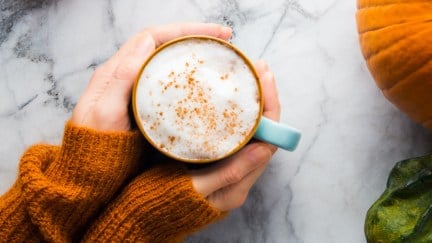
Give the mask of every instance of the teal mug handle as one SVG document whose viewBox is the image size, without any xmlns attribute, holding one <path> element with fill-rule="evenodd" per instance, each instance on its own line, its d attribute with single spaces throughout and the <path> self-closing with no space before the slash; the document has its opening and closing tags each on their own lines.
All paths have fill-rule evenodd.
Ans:
<svg viewBox="0 0 432 243">
<path fill-rule="evenodd" d="M 290 151 L 294 151 L 299 143 L 301 137 L 301 133 L 300 131 L 285 124 L 276 122 L 265 117 L 261 117 L 258 127 L 254 135 L 254 138 L 271 144 L 286 150 Z"/>
</svg>

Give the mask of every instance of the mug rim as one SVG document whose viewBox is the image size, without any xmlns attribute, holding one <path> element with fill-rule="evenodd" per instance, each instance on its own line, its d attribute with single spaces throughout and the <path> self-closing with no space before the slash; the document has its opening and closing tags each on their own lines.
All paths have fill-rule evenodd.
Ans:
<svg viewBox="0 0 432 243">
<path fill-rule="evenodd" d="M 218 161 L 229 157 L 237 152 L 245 146 L 253 137 L 258 128 L 263 112 L 264 101 L 261 84 L 261 81 L 257 72 L 253 64 L 247 56 L 238 48 L 229 42 L 222 39 L 211 36 L 203 35 L 188 35 L 173 39 L 164 43 L 155 49 L 147 58 L 141 67 L 139 72 L 135 79 L 132 92 L 132 106 L 134 118 L 140 132 L 151 145 L 164 155 L 172 159 L 188 163 L 203 164 Z M 206 159 L 191 159 L 179 157 L 160 148 L 150 137 L 142 126 L 138 114 L 136 100 L 137 102 L 137 88 L 143 72 L 145 68 L 156 55 L 167 47 L 182 41 L 192 40 L 191 39 L 210 41 L 214 41 L 227 47 L 232 50 L 243 59 L 246 64 L 252 72 L 258 88 L 259 102 L 259 109 L 257 118 L 253 127 L 249 133 L 240 144 L 230 151 L 222 156 L 216 158 Z"/>
</svg>

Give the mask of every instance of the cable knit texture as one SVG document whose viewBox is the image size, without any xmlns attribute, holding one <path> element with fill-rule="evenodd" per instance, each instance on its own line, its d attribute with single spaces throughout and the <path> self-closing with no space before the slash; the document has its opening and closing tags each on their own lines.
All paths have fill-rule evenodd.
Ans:
<svg viewBox="0 0 432 243">
<path fill-rule="evenodd" d="M 220 218 L 223 214 L 212 206 L 198 193 L 193 188 L 192 183 L 184 168 L 179 163 L 162 163 L 157 160 L 156 166 L 143 172 L 127 185 L 128 178 L 137 170 L 142 154 L 146 152 L 142 137 L 138 131 L 130 132 L 101 132 L 86 128 L 75 126 L 69 122 L 66 126 L 61 147 L 40 144 L 30 147 L 21 158 L 17 180 L 10 190 L 0 197 L 0 242 L 74 242 L 78 241 L 97 242 L 122 242 L 126 241 L 153 242 L 166 242 L 177 241 L 189 234 Z"/>
</svg>

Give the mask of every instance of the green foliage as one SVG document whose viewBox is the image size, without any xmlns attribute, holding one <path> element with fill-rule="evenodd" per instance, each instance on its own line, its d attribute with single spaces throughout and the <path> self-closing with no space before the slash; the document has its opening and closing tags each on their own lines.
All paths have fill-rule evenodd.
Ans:
<svg viewBox="0 0 432 243">
<path fill-rule="evenodd" d="M 365 231 L 368 242 L 380 243 L 389 242 L 421 242 L 432 242 L 432 155 L 405 160 L 397 163 L 390 173 L 387 184 L 387 188 L 384 192 L 368 211 L 365 224 Z"/>
</svg>

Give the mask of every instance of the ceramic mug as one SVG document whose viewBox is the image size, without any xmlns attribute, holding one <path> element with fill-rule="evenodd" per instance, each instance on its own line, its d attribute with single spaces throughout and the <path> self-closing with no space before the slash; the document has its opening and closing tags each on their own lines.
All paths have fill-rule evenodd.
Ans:
<svg viewBox="0 0 432 243">
<path fill-rule="evenodd" d="M 258 75 L 251 61 L 237 48 L 229 42 L 209 36 L 185 36 L 165 43 L 156 49 L 144 63 L 133 88 L 132 101 L 134 116 L 140 130 L 148 141 L 152 145 L 162 153 L 177 160 L 193 163 L 204 163 L 216 161 L 228 157 L 242 148 L 253 138 L 269 143 L 286 150 L 291 151 L 295 150 L 301 138 L 300 131 L 288 125 L 271 120 L 263 116 L 263 94 Z"/>
</svg>

